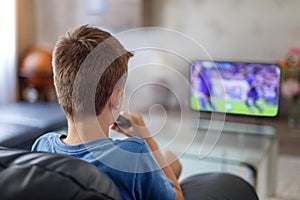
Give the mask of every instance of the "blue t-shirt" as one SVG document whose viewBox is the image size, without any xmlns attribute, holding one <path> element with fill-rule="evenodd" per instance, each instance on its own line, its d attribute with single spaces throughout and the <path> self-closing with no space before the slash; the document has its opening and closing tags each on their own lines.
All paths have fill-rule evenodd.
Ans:
<svg viewBox="0 0 300 200">
<path fill-rule="evenodd" d="M 37 139 L 32 147 L 32 151 L 42 151 L 68 155 L 81 159 L 94 165 L 101 171 L 110 177 L 119 189 L 122 199 L 127 200 L 143 199 L 144 200 L 157 200 L 161 199 L 164 200 L 175 199 L 176 194 L 173 188 L 173 184 L 165 175 L 158 165 L 149 147 L 143 139 L 134 137 L 123 140 L 112 140 L 111 138 L 107 138 L 96 140 L 86 143 L 72 146 L 64 144 L 60 139 L 67 136 L 54 132 L 46 134 Z"/>
</svg>

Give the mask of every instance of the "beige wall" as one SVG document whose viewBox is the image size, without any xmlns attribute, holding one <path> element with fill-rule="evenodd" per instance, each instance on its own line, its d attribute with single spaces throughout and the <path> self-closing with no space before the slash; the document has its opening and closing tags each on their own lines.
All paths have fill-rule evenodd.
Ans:
<svg viewBox="0 0 300 200">
<path fill-rule="evenodd" d="M 19 68 L 24 57 L 25 57 L 26 53 L 32 46 L 36 44 L 36 37 L 35 16 L 35 9 L 33 0 L 17 0 L 16 3 L 17 19 L 16 17 L 17 23 L 17 38 L 16 49 L 17 47 L 16 56 L 16 67 L 17 67 L 16 71 L 16 75 L 18 75 L 18 68 Z M 16 87 L 16 99 L 20 101 L 19 84 L 18 86 L 19 79 L 16 79 L 17 82 Z"/>
<path fill-rule="evenodd" d="M 152 25 L 171 28 L 182 32 L 192 37 L 202 44 L 208 51 L 214 59 L 237 60 L 250 60 L 275 61 L 283 58 L 289 46 L 296 46 L 300 47 L 300 1 L 294 0 L 287 0 L 283 1 L 277 0 L 228 0 L 224 1 L 214 0 L 163 0 L 165 1 L 153 0 L 154 4 L 152 10 L 156 10 L 153 15 Z"/>
<path fill-rule="evenodd" d="M 27 1 L 21 0 L 17 0 L 17 45 L 18 65 L 19 65 L 25 55 L 27 50 L 33 46 L 31 45 L 35 45 L 36 41 L 35 19 L 35 10 L 33 2 L 33 0 L 25 0 Z"/>
<path fill-rule="evenodd" d="M 149 1 L 145 0 L 108 0 L 107 12 L 94 15 L 87 12 L 87 6 L 88 0 L 33 0 L 35 9 L 36 31 L 37 42 L 42 43 L 54 43 L 59 35 L 63 34 L 66 30 L 72 27 L 83 24 L 91 24 L 105 27 L 114 32 L 118 32 L 127 29 L 138 27 L 143 25 L 165 27 L 170 28 L 184 33 L 198 41 L 204 46 L 214 59 L 228 60 L 271 61 L 276 61 L 283 58 L 289 46 L 300 46 L 300 1 L 292 0 L 279 1 L 275 0 L 266 0 L 262 1 L 258 0 L 228 0 L 224 1 L 212 0 L 153 0 Z"/>
<path fill-rule="evenodd" d="M 37 41 L 40 43 L 49 43 L 54 44 L 58 37 L 72 27 L 87 24 L 95 25 L 100 27 L 107 28 L 115 33 L 125 29 L 141 26 L 142 20 L 142 10 L 141 6 L 142 0 L 107 0 L 107 8 L 106 12 L 93 14 L 88 12 L 88 4 L 89 0 L 34 0 L 36 11 L 36 19 Z M 98 0 L 100 4 L 102 0 Z"/>
</svg>

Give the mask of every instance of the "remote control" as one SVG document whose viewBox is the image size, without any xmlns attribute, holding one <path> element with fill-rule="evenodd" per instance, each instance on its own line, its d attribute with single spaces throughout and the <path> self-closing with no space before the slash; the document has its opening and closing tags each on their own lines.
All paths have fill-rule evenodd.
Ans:
<svg viewBox="0 0 300 200">
<path fill-rule="evenodd" d="M 122 128 L 127 128 L 131 127 L 131 123 L 130 120 L 121 115 L 119 115 L 119 116 L 115 122 L 114 121 L 114 125 L 118 126 Z"/>
</svg>

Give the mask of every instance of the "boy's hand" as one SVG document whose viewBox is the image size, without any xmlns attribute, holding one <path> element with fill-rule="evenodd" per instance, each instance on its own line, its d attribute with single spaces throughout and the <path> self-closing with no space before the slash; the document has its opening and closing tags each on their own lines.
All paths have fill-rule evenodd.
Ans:
<svg viewBox="0 0 300 200">
<path fill-rule="evenodd" d="M 130 137 L 134 137 L 147 138 L 151 137 L 151 134 L 145 124 L 143 120 L 142 116 L 126 112 L 123 112 L 122 115 L 131 121 L 131 125 L 129 128 L 125 128 L 114 125 L 111 128 Z"/>
</svg>

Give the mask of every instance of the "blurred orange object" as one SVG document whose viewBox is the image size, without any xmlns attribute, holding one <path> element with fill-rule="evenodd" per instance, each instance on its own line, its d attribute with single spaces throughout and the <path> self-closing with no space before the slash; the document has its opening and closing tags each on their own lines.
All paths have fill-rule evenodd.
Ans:
<svg viewBox="0 0 300 200">
<path fill-rule="evenodd" d="M 39 101 L 52 101 L 52 102 L 56 101 L 56 97 L 54 89 L 53 81 L 52 62 L 52 48 L 42 47 L 32 47 L 28 52 L 24 58 L 21 64 L 19 72 L 21 95 L 23 98 L 25 100 L 33 103 Z"/>
<path fill-rule="evenodd" d="M 22 63 L 21 63 L 19 75 L 21 77 L 27 78 L 27 80 L 28 84 L 32 85 L 38 88 L 43 88 L 47 86 L 52 83 L 52 54 L 52 50 L 51 50 L 47 48 L 35 47 L 31 49 L 30 49 L 26 55 Z"/>
</svg>

